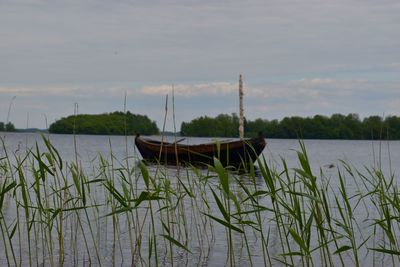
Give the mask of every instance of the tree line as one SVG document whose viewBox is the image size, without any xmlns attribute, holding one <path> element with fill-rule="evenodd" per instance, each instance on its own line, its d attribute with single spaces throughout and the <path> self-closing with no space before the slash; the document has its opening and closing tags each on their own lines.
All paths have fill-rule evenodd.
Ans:
<svg viewBox="0 0 400 267">
<path fill-rule="evenodd" d="M 347 115 L 337 114 L 330 116 L 316 115 L 312 117 L 302 117 L 296 116 L 286 117 L 281 120 L 268 120 L 266 119 L 244 120 L 245 136 L 250 137 L 254 137 L 261 131 L 266 138 L 337 139 L 347 139 L 376 140 L 381 139 L 400 140 L 400 117 L 394 116 L 388 116 L 384 118 L 380 116 L 371 116 L 361 119 L 358 114 L 352 113 Z M 159 134 L 159 130 L 155 122 L 151 120 L 145 115 L 132 114 L 129 111 L 125 113 L 117 111 L 116 112 L 93 115 L 84 114 L 80 115 L 73 115 L 60 119 L 50 125 L 49 133 L 116 135 L 122 135 L 126 134 L 131 135 L 138 133 L 145 135 Z M 203 116 L 194 119 L 189 122 L 182 122 L 180 131 L 180 135 L 185 136 L 212 137 L 238 137 L 239 118 L 237 114 L 221 114 L 215 117 Z M 0 131 L 15 129 L 11 123 L 5 124 L 0 122 Z"/>
<path fill-rule="evenodd" d="M 15 132 L 16 130 L 15 125 L 14 127 L 13 123 L 9 122 L 5 124 L 4 122 L 0 122 L 0 132 L 5 132 L 3 131 L 10 132 Z"/>
<path fill-rule="evenodd" d="M 236 113 L 231 114 L 233 115 L 221 114 L 214 118 L 206 116 L 202 116 L 193 120 L 189 122 L 182 122 L 181 127 L 180 135 L 185 136 L 211 137 L 234 137 L 238 136 L 239 119 Z"/>
<path fill-rule="evenodd" d="M 248 120 L 244 119 L 245 136 L 250 137 L 258 136 L 259 131 L 263 133 L 265 137 L 272 138 L 330 139 L 347 139 L 376 140 L 381 139 L 396 140 L 400 139 L 400 117 L 390 116 L 383 118 L 379 116 L 372 116 L 361 119 L 358 114 L 351 113 L 347 115 L 337 114 L 330 116 L 317 115 L 303 118 L 298 116 L 286 117 L 281 120 L 270 120 L 264 119 Z M 181 126 L 181 135 L 186 136 L 190 136 L 209 137 L 213 136 L 224 137 L 238 137 L 239 117 L 234 113 L 230 115 L 221 114 L 214 118 L 206 116 L 199 117 L 189 122 L 183 122 Z"/>
<path fill-rule="evenodd" d="M 146 115 L 133 114 L 129 111 L 125 113 L 117 111 L 116 112 L 92 115 L 88 114 L 72 115 L 58 120 L 50 125 L 49 130 L 50 133 L 67 134 L 83 134 L 106 135 L 133 135 L 139 133 L 145 135 L 159 134 L 159 130 L 155 122 L 150 120 Z"/>
</svg>

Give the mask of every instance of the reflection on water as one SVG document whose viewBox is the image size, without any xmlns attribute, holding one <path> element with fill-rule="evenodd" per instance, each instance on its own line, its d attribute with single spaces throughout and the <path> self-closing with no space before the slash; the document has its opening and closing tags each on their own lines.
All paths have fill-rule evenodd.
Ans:
<svg viewBox="0 0 400 267">
<path fill-rule="evenodd" d="M 246 267 L 251 263 L 255 266 L 280 265 L 281 256 L 287 245 L 282 242 L 287 235 L 276 223 L 277 218 L 272 211 L 271 191 L 260 166 L 256 166 L 254 178 L 248 175 L 228 173 L 231 189 L 244 210 L 242 222 L 247 222 L 245 234 L 235 231 L 231 232 L 234 260 L 229 257 L 228 228 L 207 215 L 225 220 L 217 199 L 225 200 L 218 175 L 206 169 L 165 167 L 152 165 L 147 167 L 150 177 L 158 177 L 155 181 L 146 182 L 138 166 L 140 158 L 134 146 L 134 137 L 106 136 L 76 136 L 77 152 L 74 146 L 74 137 L 70 135 L 47 135 L 67 166 L 53 177 L 49 175 L 45 181 L 38 180 L 41 187 L 35 192 L 35 178 L 32 173 L 39 170 L 40 166 L 23 158 L 29 150 L 36 154 L 36 142 L 41 153 L 48 150 L 39 134 L 11 134 L 1 133 L 13 165 L 24 159 L 23 165 L 27 174 L 27 186 L 31 188 L 29 198 L 31 209 L 29 214 L 25 214 L 24 200 L 21 195 L 5 197 L 1 211 L 2 241 L 0 245 L 0 265 L 5 266 L 8 262 L 20 264 L 47 265 L 62 263 L 67 266 L 84 265 L 128 266 L 135 265 L 155 265 L 155 253 L 159 265 L 168 266 L 173 262 L 176 266 L 222 266 L 232 264 Z M 361 171 L 365 166 L 380 167 L 385 174 L 397 173 L 400 165 L 400 142 L 394 141 L 387 142 L 322 140 L 304 140 L 311 166 L 312 173 L 319 178 L 318 182 L 339 196 L 340 186 L 337 176 L 339 166 L 343 171 L 342 159 Z M 286 164 L 295 187 L 302 186 L 293 169 L 300 167 L 297 151 L 301 149 L 298 140 L 268 140 L 263 157 L 274 174 L 279 175 Z M 361 235 L 356 237 L 359 244 L 371 234 L 371 220 L 364 220 L 379 216 L 368 199 L 360 198 L 353 213 L 360 220 L 355 228 L 359 228 Z M 349 196 L 361 194 L 362 189 L 354 179 L 348 175 L 344 182 Z M 372 265 L 374 261 L 381 263 L 389 260 L 380 254 L 376 256 L 368 256 L 362 259 L 363 265 Z M 86 176 L 66 167 L 76 163 L 76 157 Z M 211 140 L 203 138 L 185 138 L 186 143 L 199 143 Z M 153 201 L 140 197 L 143 192 L 149 192 L 148 186 L 152 188 Z M 375 246 L 370 240 L 360 251 L 360 255 L 367 255 L 366 246 Z M 262 212 L 261 218 L 253 210 L 252 200 Z M 295 201 L 295 197 L 289 196 L 290 186 L 286 191 L 278 194 L 287 194 L 287 200 Z M 382 231 L 377 231 L 373 241 L 383 239 Z M 310 244 L 318 244 L 318 236 L 312 235 Z M 343 257 L 350 262 L 353 258 L 350 253 L 344 253 Z M 192 253 L 186 253 L 175 241 L 189 249 Z M 316 266 L 322 258 L 314 252 Z M 294 258 L 293 265 L 303 264 L 298 258 Z M 0 159 L 6 155 L 4 149 L 0 148 Z M 286 220 L 286 211 L 282 210 L 282 221 Z M 340 216 L 338 209 L 333 209 L 334 216 Z M 175 237 L 172 244 L 165 236 Z M 333 261 L 334 265 L 341 263 L 337 257 Z M 151 247 L 156 247 L 152 254 L 148 256 Z M 31 236 L 30 245 L 24 236 Z M 18 182 L 20 174 L 13 172 Z M 330 201 L 334 203 L 334 197 L 329 195 Z M 12 242 L 6 243 L 10 235 Z M 234 202 L 230 208 L 235 211 Z M 212 194 L 211 189 L 216 192 L 216 196 Z M 21 224 L 15 224 L 18 218 Z M 80 179 L 73 180 L 74 175 Z M 260 235 L 260 224 L 263 230 Z"/>
</svg>

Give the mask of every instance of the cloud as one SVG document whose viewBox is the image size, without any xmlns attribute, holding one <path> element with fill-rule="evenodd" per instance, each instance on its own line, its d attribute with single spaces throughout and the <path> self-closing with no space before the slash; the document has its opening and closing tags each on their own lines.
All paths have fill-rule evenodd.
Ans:
<svg viewBox="0 0 400 267">
<path fill-rule="evenodd" d="M 255 0 L 249 1 L 177 1 L 104 1 L 61 1 L 19 0 L 17 4 L 10 0 L 2 2 L 0 13 L 0 35 L 4 36 L 0 45 L 0 57 L 3 64 L 0 68 L 0 80 L 7 82 L 26 82 L 31 84 L 42 82 L 82 82 L 139 80 L 144 83 L 168 81 L 179 82 L 201 80 L 208 82 L 226 80 L 239 70 L 244 70 L 259 79 L 271 76 L 285 75 L 294 78 L 311 75 L 333 73 L 351 76 L 353 71 L 385 71 L 382 66 L 398 71 L 400 34 L 398 25 L 400 8 L 398 1 L 385 1 L 378 4 L 371 1 L 346 0 L 326 1 L 317 0 L 295 1 L 290 0 L 272 1 Z"/>
<path fill-rule="evenodd" d="M 386 116 L 387 115 L 395 115 L 400 116 L 400 97 L 397 98 L 388 100 L 387 103 L 387 108 L 388 108 Z"/>
<path fill-rule="evenodd" d="M 249 117 L 315 114 L 322 112 L 340 112 L 381 113 L 386 110 L 398 111 L 400 63 L 400 2 L 396 0 L 373 1 L 347 0 L 291 0 L 269 1 L 260 0 L 242 1 L 238 0 L 204 1 L 187 0 L 123 1 L 89 0 L 54 1 L 40 0 L 0 0 L 0 36 L 4 37 L 0 43 L 0 114 L 6 114 L 10 99 L 17 95 L 13 116 L 19 114 L 19 125 L 24 126 L 29 102 L 40 112 L 47 109 L 56 117 L 70 114 L 74 101 L 82 104 L 82 112 L 108 112 L 121 107 L 125 93 L 131 97 L 133 110 L 149 114 L 158 108 L 165 94 L 171 94 L 173 83 L 175 88 L 175 97 L 185 99 L 185 118 L 204 114 L 206 110 L 217 114 L 235 109 L 237 98 L 236 74 L 243 71 L 245 75 L 245 102 Z M 224 102 L 213 96 L 223 96 Z M 162 121 L 161 115 L 153 118 Z"/>
<path fill-rule="evenodd" d="M 165 84 L 156 86 L 145 86 L 139 91 L 143 94 L 148 95 L 164 95 L 172 93 L 172 86 L 174 89 L 174 95 L 179 96 L 190 97 L 203 95 L 208 96 L 223 95 L 227 95 L 237 91 L 237 85 L 226 82 L 214 82 L 216 83 L 211 83 L 191 84 L 193 85 L 188 84 L 166 85 Z"/>
<path fill-rule="evenodd" d="M 104 97 L 123 97 L 127 92 L 127 95 L 133 95 L 136 91 L 133 89 L 129 89 L 128 87 L 118 86 L 81 86 L 73 85 L 69 86 L 65 85 L 64 86 L 54 85 L 47 85 L 45 86 L 37 86 L 33 87 L 23 86 L 8 86 L 0 87 L 0 94 L 4 94 L 16 96 L 21 96 L 25 97 L 34 96 L 57 97 L 64 97 L 69 96 L 78 98 L 91 97 L 95 97 L 99 96 Z"/>
<path fill-rule="evenodd" d="M 400 71 L 400 62 L 394 62 L 390 63 L 384 66 L 383 69 L 385 69 L 391 71 Z"/>
<path fill-rule="evenodd" d="M 137 95 L 148 96 L 158 96 L 171 95 L 173 87 L 175 96 L 180 97 L 207 96 L 219 96 L 236 95 L 238 91 L 238 83 L 226 82 L 209 82 L 211 83 L 175 84 L 164 84 L 143 86 L 117 85 L 89 85 L 91 86 L 79 85 L 64 86 L 56 85 L 36 86 L 32 87 L 24 86 L 6 86 L 0 87 L 0 94 L 20 96 L 31 96 L 35 95 L 56 96 L 92 97 L 96 96 L 109 97 L 123 97 L 125 93 L 129 96 Z M 316 77 L 270 83 L 265 83 L 254 85 L 250 82 L 249 84 L 244 84 L 245 97 L 254 99 L 283 98 L 304 98 L 317 99 L 326 96 L 332 97 L 349 96 L 360 93 L 372 93 L 378 91 L 382 94 L 396 93 L 400 93 L 400 82 L 380 82 L 357 79 L 337 79 L 326 77 Z"/>
<path fill-rule="evenodd" d="M 364 90 L 376 87 L 372 82 L 360 80 L 343 80 L 330 78 L 318 77 L 316 78 L 303 79 L 274 83 L 265 83 L 261 85 L 257 85 L 245 84 L 245 96 L 251 98 L 266 98 L 287 97 L 285 98 L 302 97 L 316 99 L 326 93 L 340 95 L 347 95 L 351 94 L 353 90 Z M 190 97 L 195 96 L 237 95 L 238 87 L 238 83 L 220 82 L 212 83 L 190 84 L 178 84 L 174 86 L 176 96 Z M 138 93 L 146 95 L 164 95 L 172 93 L 172 85 L 163 84 L 152 86 L 146 86 L 140 89 Z M 392 88 L 387 86 L 385 89 Z"/>
<path fill-rule="evenodd" d="M 23 87 L 0 87 L 0 94 L 5 94 L 19 96 L 24 96 L 39 95 L 43 94 L 50 95 L 58 95 L 63 96 L 65 95 L 69 92 L 65 90 L 55 89 L 43 88 Z"/>
<path fill-rule="evenodd" d="M 391 82 L 380 82 L 357 79 L 338 79 L 322 77 L 317 77 L 315 78 L 306 78 L 298 80 L 269 84 L 265 84 L 261 86 L 253 87 L 248 88 L 247 93 L 250 97 L 273 98 L 281 97 L 294 98 L 300 97 L 309 98 L 315 100 L 324 97 L 341 97 L 350 96 L 363 93 L 367 96 L 371 94 L 379 91 L 382 95 L 398 93 L 400 96 L 400 82 L 395 81 Z"/>
</svg>

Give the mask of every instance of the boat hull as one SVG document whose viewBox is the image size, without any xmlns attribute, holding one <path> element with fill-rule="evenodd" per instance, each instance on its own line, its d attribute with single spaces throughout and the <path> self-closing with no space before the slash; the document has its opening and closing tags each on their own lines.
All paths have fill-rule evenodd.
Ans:
<svg viewBox="0 0 400 267">
<path fill-rule="evenodd" d="M 144 138 L 140 136 L 136 136 L 135 143 L 140 153 L 145 161 L 171 165 L 183 164 L 200 165 L 213 165 L 213 161 L 214 157 L 218 158 L 223 166 L 232 166 L 236 168 L 242 168 L 248 166 L 249 162 L 254 162 L 265 148 L 266 143 L 264 138 L 262 137 L 226 142 L 218 142 L 206 144 L 194 145 L 189 145 L 161 142 L 155 140 Z"/>
</svg>

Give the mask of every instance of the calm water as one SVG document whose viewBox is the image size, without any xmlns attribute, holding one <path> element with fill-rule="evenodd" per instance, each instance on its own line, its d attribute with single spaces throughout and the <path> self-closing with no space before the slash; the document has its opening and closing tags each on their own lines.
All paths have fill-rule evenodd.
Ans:
<svg viewBox="0 0 400 267">
<path fill-rule="evenodd" d="M 320 168 L 327 169 L 329 165 L 338 163 L 338 160 L 344 160 L 352 164 L 358 168 L 365 166 L 371 167 L 381 165 L 382 169 L 389 171 L 391 167 L 393 171 L 400 168 L 400 141 L 372 141 L 350 140 L 305 140 L 304 142 L 310 159 L 315 170 Z M 81 161 L 86 163 L 90 162 L 100 154 L 105 156 L 110 155 L 110 147 L 117 159 L 123 160 L 128 153 L 130 157 L 141 158 L 137 154 L 134 147 L 134 137 L 110 136 L 86 135 L 78 135 L 76 139 L 78 156 Z M 298 161 L 296 151 L 300 149 L 298 140 L 290 139 L 267 139 L 267 146 L 263 153 L 267 161 L 279 163 L 282 156 L 285 159 L 289 167 L 297 167 Z M 4 133 L 0 133 L 0 136 L 5 137 L 6 145 L 11 152 L 24 153 L 27 147 L 32 148 L 36 142 L 44 149 L 40 134 L 26 134 L 18 133 L 12 134 Z M 52 143 L 59 151 L 63 159 L 67 161 L 71 161 L 75 160 L 74 140 L 72 135 L 45 135 L 50 138 Z M 182 143 L 191 143 L 193 144 L 213 141 L 209 138 L 196 138 L 192 137 L 185 139 Z M 155 135 L 155 139 L 160 138 Z M 174 137 L 168 137 L 170 140 Z"/>
<path fill-rule="evenodd" d="M 360 170 L 365 167 L 381 167 L 384 173 L 389 174 L 398 173 L 400 169 L 400 141 L 358 141 L 336 140 L 304 140 L 314 173 L 318 174 L 321 169 L 330 180 L 332 187 L 337 187 L 338 182 L 334 178 L 337 172 L 336 166 L 340 166 L 340 160 L 344 160 Z M 57 149 L 65 162 L 73 162 L 78 155 L 78 160 L 88 173 L 98 171 L 92 167 L 98 165 L 100 155 L 107 159 L 111 159 L 111 152 L 116 162 L 124 163 L 127 157 L 132 167 L 140 158 L 134 146 L 134 137 L 108 136 L 92 136 L 84 135 L 76 136 L 76 144 L 77 154 L 75 153 L 74 138 L 70 135 L 46 135 Z M 96 227 L 95 231 L 99 238 L 99 250 L 105 266 L 114 264 L 118 266 L 131 266 L 128 233 L 128 224 L 120 222 L 119 248 L 115 249 L 115 240 L 111 239 L 112 224 L 108 220 L 95 222 Z M 212 237 L 206 252 L 200 247 L 191 247 L 193 254 L 186 256 L 178 254 L 174 264 L 178 266 L 220 266 L 227 265 L 227 243 L 225 237 L 225 230 L 217 224 L 214 229 L 215 236 Z M 263 153 L 267 162 L 279 169 L 281 165 L 281 158 L 284 158 L 289 168 L 295 168 L 299 166 L 296 150 L 300 149 L 299 142 L 295 140 L 268 139 L 266 148 Z M 34 147 L 37 141 L 41 150 L 45 150 L 40 134 L 14 134 L 0 133 L 5 142 L 8 152 L 17 156 L 26 154 L 26 150 Z M 254 254 L 253 261 L 254 266 L 263 265 L 263 257 L 259 249 L 260 245 L 259 240 L 254 239 L 249 243 Z M 88 259 L 70 255 L 66 257 L 65 266 L 71 266 L 77 264 L 81 266 L 89 264 Z M 241 266 L 248 266 L 244 248 L 238 244 L 236 254 L 240 256 L 237 264 Z M 15 205 L 10 203 L 3 212 L 6 218 L 10 219 L 10 226 L 15 215 Z M 188 138 L 182 142 L 197 143 L 211 141 L 206 138 Z M 356 185 L 351 181 L 346 181 L 350 195 L 356 192 Z M 104 196 L 95 192 L 90 192 L 99 204 L 105 201 Z M 0 265 L 6 264 L 5 257 L 1 250 L 4 246 L 0 244 Z M 200 238 L 196 234 L 197 228 L 189 228 L 189 234 L 193 235 L 194 240 Z M 271 234 L 271 240 L 278 240 L 277 234 L 272 227 Z M 364 265 L 372 265 L 370 258 L 366 257 L 363 262 Z M 235 242 L 242 244 L 241 236 L 234 236 Z M 171 167 L 169 176 L 173 177 L 176 171 Z M 271 249 L 272 253 L 277 249 L 276 253 L 280 254 L 276 246 L 272 245 Z M 159 264 L 169 266 L 168 258 Z M 0 148 L 0 157 L 4 156 L 4 150 Z M 260 178 L 259 185 L 263 187 L 263 182 Z M 139 187 L 143 188 L 145 184 L 139 183 Z M 142 247 L 149 246 L 144 241 Z M 46 261 L 41 263 L 46 265 L 50 262 Z M 360 210 L 360 218 L 364 216 Z M 22 254 L 27 252 L 26 246 Z M 66 235 L 72 234 L 66 230 Z M 90 262 L 96 266 L 96 261 Z M 216 209 L 214 202 L 212 209 Z M 70 237 L 65 236 L 66 241 Z M 160 248 L 160 254 L 164 250 Z M 23 262 L 27 260 L 25 255 Z M 220 238 L 219 233 L 223 233 Z"/>
</svg>

